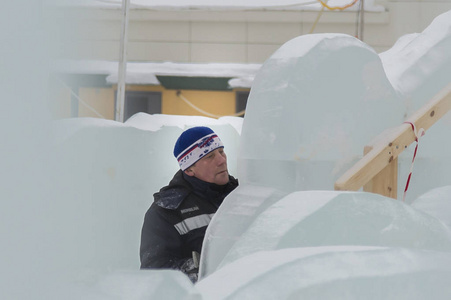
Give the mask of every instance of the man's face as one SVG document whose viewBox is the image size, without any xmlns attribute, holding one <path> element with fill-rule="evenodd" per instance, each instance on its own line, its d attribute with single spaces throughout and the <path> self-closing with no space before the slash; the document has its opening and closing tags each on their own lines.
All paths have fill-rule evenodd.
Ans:
<svg viewBox="0 0 451 300">
<path fill-rule="evenodd" d="M 213 183 L 219 185 L 223 185 L 229 182 L 229 176 L 227 166 L 227 158 L 223 148 L 218 148 L 207 155 L 198 161 L 192 166 L 185 170 L 185 173 L 190 176 L 194 176 L 197 178 L 206 182 Z"/>
</svg>

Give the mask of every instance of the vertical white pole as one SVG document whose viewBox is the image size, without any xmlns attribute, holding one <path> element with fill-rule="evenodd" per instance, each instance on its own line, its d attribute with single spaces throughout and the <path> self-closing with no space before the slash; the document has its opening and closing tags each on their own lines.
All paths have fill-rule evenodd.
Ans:
<svg viewBox="0 0 451 300">
<path fill-rule="evenodd" d="M 361 41 L 363 41 L 364 22 L 364 0 L 359 0 L 361 1 L 360 10 L 360 15 L 359 28 L 359 32 L 358 36 Z"/>
<path fill-rule="evenodd" d="M 116 109 L 115 120 L 123 123 L 124 115 L 125 89 L 126 66 L 127 60 L 127 44 L 128 40 L 127 37 L 129 17 L 129 10 L 130 0 L 122 0 L 122 26 L 120 44 L 120 55 L 118 75 L 118 86 L 116 100 Z"/>
</svg>

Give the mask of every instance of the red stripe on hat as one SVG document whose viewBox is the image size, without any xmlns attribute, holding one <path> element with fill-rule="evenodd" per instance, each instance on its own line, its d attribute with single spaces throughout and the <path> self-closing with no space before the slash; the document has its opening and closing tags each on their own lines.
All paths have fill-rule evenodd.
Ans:
<svg viewBox="0 0 451 300">
<path fill-rule="evenodd" d="M 199 145 L 197 144 L 187 150 L 178 160 L 179 162 L 186 156 L 190 153 L 196 148 L 199 147 Z M 202 148 L 211 140 L 219 136 L 215 135 L 212 135 L 211 137 L 207 138 L 208 139 L 204 141 L 200 147 L 201 148 Z"/>
</svg>

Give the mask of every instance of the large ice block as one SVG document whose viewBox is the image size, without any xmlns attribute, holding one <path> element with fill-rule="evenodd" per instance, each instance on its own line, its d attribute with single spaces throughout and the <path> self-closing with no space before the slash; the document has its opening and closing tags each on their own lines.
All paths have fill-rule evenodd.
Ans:
<svg viewBox="0 0 451 300">
<path fill-rule="evenodd" d="M 430 25 L 421 33 L 407 35 L 399 39 L 393 47 L 380 55 L 387 77 L 405 105 L 405 116 L 409 117 L 443 89 L 451 83 L 451 10 L 436 17 Z M 428 130 L 425 136 L 421 138 L 415 163 L 415 167 L 406 200 L 408 203 L 429 190 L 440 186 L 449 185 L 451 165 L 450 139 L 451 125 L 451 113 L 448 113 Z M 400 156 L 398 188 L 400 199 L 406 185 L 407 177 L 410 171 L 415 145 L 414 144 Z"/>
<path fill-rule="evenodd" d="M 292 193 L 276 202 L 264 210 L 243 233 L 222 261 L 219 268 L 242 257 L 261 251 L 289 248 L 336 245 L 352 245 L 398 247 L 435 250 L 440 251 L 451 251 L 451 231 L 439 221 L 425 213 L 399 201 L 372 193 L 356 192 L 312 191 L 302 191 Z"/>
<path fill-rule="evenodd" d="M 205 275 L 213 271 L 239 236 L 262 210 L 288 193 L 300 190 L 332 190 L 336 179 L 362 155 L 364 147 L 372 138 L 387 128 L 402 121 L 403 106 L 386 77 L 379 57 L 376 52 L 364 43 L 350 36 L 341 34 L 319 34 L 301 36 L 288 41 L 265 62 L 255 78 L 248 101 L 246 116 L 243 124 L 238 161 L 238 176 L 241 187 L 229 196 L 215 217 L 207 233 L 208 241 L 204 247 L 201 270 Z"/>
<path fill-rule="evenodd" d="M 298 248 L 259 252 L 242 258 L 224 267 L 198 283 L 196 287 L 205 299 L 359 299 L 441 299 L 445 300 L 451 298 L 451 254 L 447 252 L 440 252 L 414 249 L 347 246 L 333 246 L 328 247 Z"/>
<path fill-rule="evenodd" d="M 94 276 L 86 276 L 82 274 L 96 274 L 100 276 L 110 270 L 123 269 L 139 269 L 140 264 L 139 257 L 140 235 L 145 213 L 153 201 L 153 194 L 168 183 L 179 167 L 173 155 L 173 147 L 177 138 L 186 127 L 202 124 L 210 126 L 223 140 L 228 158 L 230 170 L 236 169 L 236 152 L 239 134 L 233 126 L 227 123 L 208 118 L 189 117 L 139 114 L 124 124 L 112 121 L 95 119 L 68 119 L 55 122 L 55 135 L 53 157 L 54 166 L 49 166 L 55 173 L 52 192 L 48 197 L 59 200 L 48 208 L 49 218 L 54 225 L 49 233 L 54 253 L 52 259 L 59 262 L 58 265 L 73 278 L 85 277 L 87 282 Z"/>
<path fill-rule="evenodd" d="M 179 271 L 171 270 L 141 270 L 129 271 L 117 270 L 102 278 L 95 284 L 91 286 L 82 286 L 68 291 L 64 298 L 69 300 L 73 299 L 102 300 L 112 299 L 135 300 L 160 299 L 175 300 L 201 300 L 202 297 L 186 275 Z"/>
<path fill-rule="evenodd" d="M 239 177 L 242 183 L 268 186 L 287 191 L 316 189 L 331 190 L 336 179 L 355 161 L 362 156 L 364 146 L 375 136 L 387 128 L 401 123 L 403 116 L 403 106 L 386 77 L 378 54 L 364 43 L 353 37 L 342 34 L 319 34 L 300 36 L 289 41 L 276 51 L 263 65 L 254 81 L 249 98 L 241 138 L 239 160 Z"/>
<path fill-rule="evenodd" d="M 422 195 L 413 201 L 412 206 L 417 209 L 423 211 L 436 218 L 442 222 L 451 229 L 451 185 L 447 185 L 449 186 L 438 187 L 427 192 Z"/>
</svg>

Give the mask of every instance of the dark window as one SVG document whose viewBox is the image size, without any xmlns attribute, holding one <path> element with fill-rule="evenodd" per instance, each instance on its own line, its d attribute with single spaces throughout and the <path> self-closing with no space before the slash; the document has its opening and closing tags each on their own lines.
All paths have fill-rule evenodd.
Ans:
<svg viewBox="0 0 451 300">
<path fill-rule="evenodd" d="M 236 111 L 237 113 L 242 111 L 246 109 L 247 102 L 249 94 L 249 92 L 245 91 L 240 91 L 236 92 Z M 243 116 L 244 118 L 244 115 Z"/>
<path fill-rule="evenodd" d="M 159 114 L 162 112 L 161 105 L 161 92 L 136 91 L 125 91 L 124 116 L 124 121 L 125 121 L 136 113 L 143 112 L 150 114 Z"/>
</svg>

